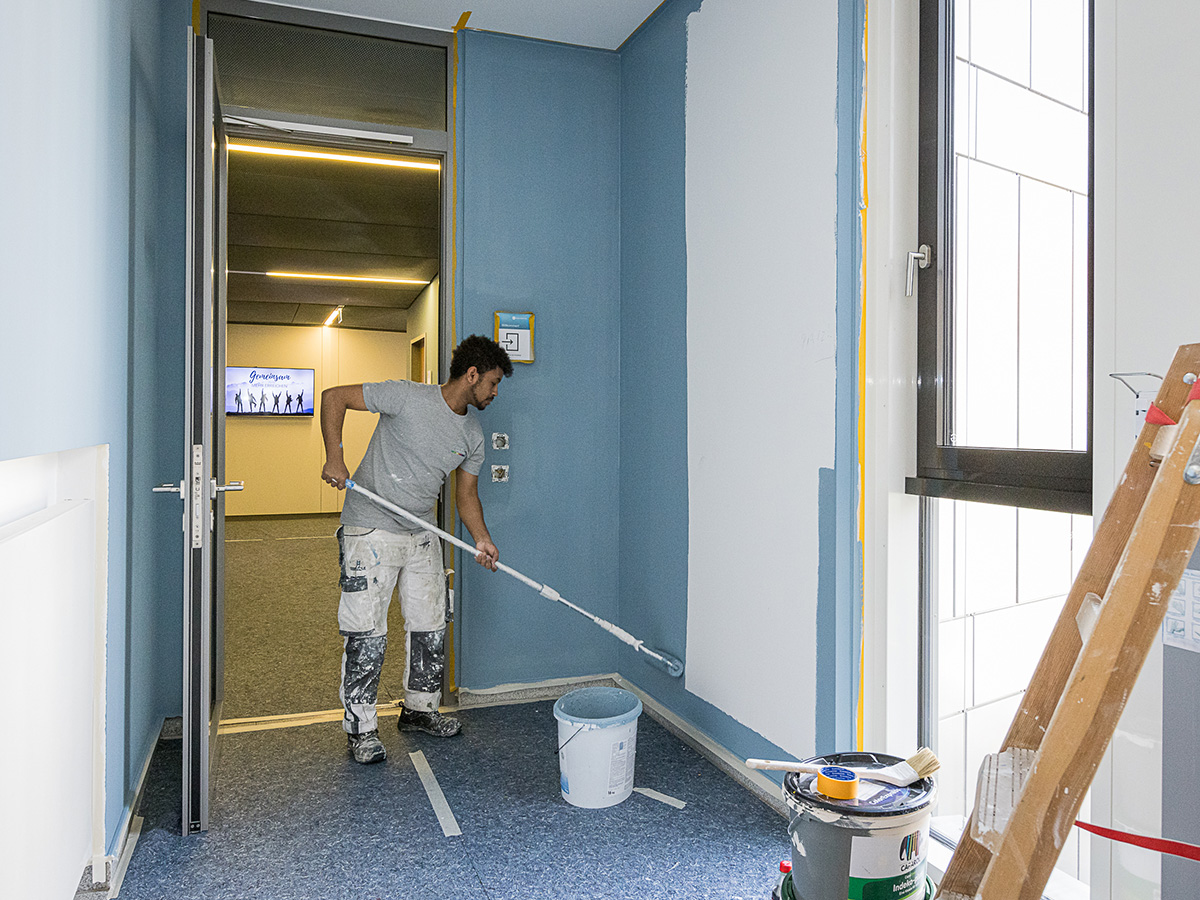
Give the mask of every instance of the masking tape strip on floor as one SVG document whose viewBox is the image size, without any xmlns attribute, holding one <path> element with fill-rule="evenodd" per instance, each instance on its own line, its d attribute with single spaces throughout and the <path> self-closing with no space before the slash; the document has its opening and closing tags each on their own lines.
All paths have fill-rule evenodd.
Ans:
<svg viewBox="0 0 1200 900">
<path fill-rule="evenodd" d="M 645 796 L 673 807 L 677 809 L 682 809 L 686 806 L 686 802 L 673 797 L 648 788 L 634 787 L 634 791 Z"/>
<path fill-rule="evenodd" d="M 417 751 L 409 754 L 415 768 L 425 789 L 445 836 L 458 836 L 462 833 L 436 778 L 422 751 Z"/>
</svg>

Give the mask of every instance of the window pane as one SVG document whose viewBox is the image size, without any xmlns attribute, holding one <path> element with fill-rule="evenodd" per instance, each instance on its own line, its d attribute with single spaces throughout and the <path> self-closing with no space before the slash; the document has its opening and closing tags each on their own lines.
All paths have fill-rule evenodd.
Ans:
<svg viewBox="0 0 1200 900">
<path fill-rule="evenodd" d="M 979 72 L 976 100 L 977 157 L 1000 167 L 1081 192 L 1087 191 L 1088 139 L 1087 115 L 985 72 Z"/>
<path fill-rule="evenodd" d="M 1019 179 L 1015 174 L 976 162 L 967 162 L 968 188 L 959 192 L 965 207 L 966 235 L 959 247 L 956 268 L 967 288 L 959 294 L 955 310 L 955 343 L 954 425 L 950 443 L 962 446 L 1017 447 L 1017 424 Z"/>
<path fill-rule="evenodd" d="M 1030 55 L 1030 10 L 1028 4 L 1014 3 L 1009 0 L 972 0 L 970 29 L 971 41 L 971 61 L 974 65 L 998 74 L 1022 85 L 1029 85 Z"/>
<path fill-rule="evenodd" d="M 1085 110 L 1086 59 L 1085 52 L 1087 36 L 1086 3 L 1082 0 L 1038 0 L 1033 5 L 1031 19 L 1031 86 L 1033 90 L 1047 95 L 1078 110 Z"/>
<path fill-rule="evenodd" d="M 956 604 L 971 614 L 1014 605 L 1017 599 L 1016 581 L 1017 559 L 1016 508 L 979 503 L 962 503 L 958 515 L 965 520 L 964 539 L 955 552 L 965 573 L 963 604 Z"/>
<path fill-rule="evenodd" d="M 1041 0 L 1015 5 L 999 0 L 956 0 L 954 83 L 953 285 L 946 298 L 951 347 L 943 379 L 946 442 L 952 446 L 1085 452 L 1088 438 L 1087 289 L 1088 116 L 1084 110 L 1087 27 L 1085 0 Z"/>
<path fill-rule="evenodd" d="M 991 702 L 1024 691 L 1028 685 L 1049 635 L 1063 605 L 1063 596 L 1055 598 L 1017 605 L 971 617 L 974 632 L 972 670 L 975 705 Z M 998 742 L 988 752 L 999 750 Z"/>
<path fill-rule="evenodd" d="M 973 802 L 976 779 L 983 756 L 998 751 L 1065 601 L 1074 575 L 1092 538 L 1091 517 L 939 499 L 934 504 L 933 538 L 937 541 L 937 698 L 935 707 L 938 725 L 936 753 L 943 765 L 937 816 L 968 816 Z M 1077 870 L 1077 854 L 1065 855 L 1061 867 Z"/>
<path fill-rule="evenodd" d="M 964 712 L 940 720 L 938 724 L 938 745 L 937 752 L 941 767 L 937 774 L 939 815 L 965 816 L 973 804 L 976 772 L 965 772 L 964 767 L 966 760 L 966 743 L 965 739 L 966 717 Z"/>
<path fill-rule="evenodd" d="M 1023 177 L 1020 186 L 1019 291 L 1019 413 L 1017 446 L 1030 449 L 1073 449 L 1071 406 L 1073 370 L 1073 268 L 1072 251 L 1074 218 L 1071 192 Z"/>
<path fill-rule="evenodd" d="M 1019 559 L 1017 597 L 1018 603 L 1024 604 L 1067 595 L 1074 577 L 1073 552 L 1073 534 L 1080 528 L 1085 528 L 1091 518 L 1027 509 L 1017 510 L 1017 551 Z M 1090 541 L 1083 540 L 1085 549 Z"/>
<path fill-rule="evenodd" d="M 967 618 L 957 618 L 939 625 L 938 642 L 938 662 L 939 706 L 943 714 L 964 710 L 968 706 L 966 693 L 967 673 L 966 662 L 968 653 L 967 642 Z"/>
<path fill-rule="evenodd" d="M 971 810 L 981 758 L 998 750 L 1058 617 L 1093 534 L 1090 516 L 1019 508 L 1015 504 L 1079 511 L 1089 508 L 1091 467 L 1089 405 L 1091 393 L 1089 215 L 1089 0 L 923 0 L 921 7 L 921 78 L 920 234 L 942 257 L 946 279 L 919 281 L 917 476 L 908 489 L 929 498 L 932 519 L 923 551 L 932 568 L 929 627 L 937 649 L 932 662 L 936 751 L 943 764 L 938 818 L 962 822 Z M 1086 876 L 1079 847 L 1071 845 L 1059 866 Z M 933 498 L 939 496 L 985 497 L 997 505 Z"/>
<path fill-rule="evenodd" d="M 1072 295 L 1073 311 L 1072 338 L 1072 419 L 1073 423 L 1072 448 L 1087 447 L 1088 433 L 1089 343 L 1090 339 L 1089 326 L 1088 241 L 1089 201 L 1087 195 L 1073 194 L 1074 217 L 1072 250 L 1073 258 Z"/>
</svg>

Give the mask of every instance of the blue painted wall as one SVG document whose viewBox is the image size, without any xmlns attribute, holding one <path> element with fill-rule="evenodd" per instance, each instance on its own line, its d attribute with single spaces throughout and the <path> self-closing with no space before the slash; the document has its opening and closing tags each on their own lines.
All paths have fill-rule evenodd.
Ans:
<svg viewBox="0 0 1200 900">
<path fill-rule="evenodd" d="M 166 715 L 177 715 L 180 707 L 179 508 L 150 493 L 151 484 L 181 477 L 182 413 L 182 332 L 178 298 L 182 289 L 183 37 L 191 6 L 184 0 L 119 0 L 101 5 L 85 0 L 64 0 L 51 4 L 27 2 L 0 33 L 0 83 L 23 87 L 0 94 L 0 118 L 9 123 L 36 123 L 0 144 L 0 262 L 6 274 L 0 292 L 6 323 L 0 334 L 0 460 L 107 443 L 110 454 L 108 621 L 106 831 L 110 843 L 130 801 L 135 780 Z"/>
<path fill-rule="evenodd" d="M 687 262 L 685 219 L 685 123 L 686 17 L 700 6 L 699 0 L 666 3 L 621 49 L 623 159 L 621 189 L 622 266 L 621 333 L 622 342 L 620 527 L 622 628 L 680 658 L 685 658 L 688 568 L 687 356 L 686 352 Z M 673 696 L 679 683 L 644 661 L 635 651 L 622 651 L 621 672 L 653 692 Z"/>
<path fill-rule="evenodd" d="M 458 267 L 455 297 L 457 334 L 492 334 L 494 311 L 534 311 L 536 363 L 515 365 L 516 373 L 502 384 L 498 398 L 481 416 L 488 448 L 479 488 L 488 524 L 504 561 L 604 619 L 617 619 L 620 312 L 619 250 L 620 106 L 619 58 L 613 53 L 475 32 L 459 34 L 458 183 Z M 459 563 L 463 607 L 457 626 L 459 684 L 469 688 L 615 671 L 617 643 L 569 608 L 548 601 L 506 575 L 489 573 L 469 560 Z M 511 464 L 510 482 L 493 485 L 489 472 L 491 463 Z M 489 449 L 492 431 L 508 432 L 512 449 L 503 453 Z"/>
</svg>

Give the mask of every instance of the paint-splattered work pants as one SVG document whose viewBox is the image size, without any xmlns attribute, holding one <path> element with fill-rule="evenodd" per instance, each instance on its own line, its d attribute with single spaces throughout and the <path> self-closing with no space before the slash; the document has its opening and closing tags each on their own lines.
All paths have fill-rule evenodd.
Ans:
<svg viewBox="0 0 1200 900">
<path fill-rule="evenodd" d="M 399 580 L 400 607 L 405 621 L 407 665 L 403 684 L 405 708 L 417 710 L 437 710 L 440 700 L 445 660 L 446 605 L 445 580 L 440 540 L 428 532 L 405 534 L 343 525 L 338 531 L 341 573 L 341 596 L 338 613 L 339 630 L 344 639 L 340 695 L 345 711 L 343 726 L 346 733 L 357 734 L 375 730 L 377 692 L 387 641 L 387 614 L 393 590 Z"/>
</svg>

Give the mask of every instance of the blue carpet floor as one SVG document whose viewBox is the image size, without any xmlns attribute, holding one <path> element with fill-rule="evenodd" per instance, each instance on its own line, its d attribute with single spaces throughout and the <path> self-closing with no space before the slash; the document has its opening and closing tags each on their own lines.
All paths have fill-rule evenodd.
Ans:
<svg viewBox="0 0 1200 900">
<path fill-rule="evenodd" d="M 639 719 L 634 784 L 687 801 L 682 811 L 637 793 L 617 806 L 601 810 L 576 809 L 561 799 L 553 703 L 544 702 L 460 711 L 465 733 L 450 740 L 397 731 L 394 718 L 381 719 L 381 736 L 390 755 L 383 764 L 361 767 L 348 758 L 340 723 L 222 736 L 214 780 L 216 791 L 209 832 L 188 838 L 179 836 L 180 742 L 159 742 L 141 812 L 146 821 L 119 895 L 122 900 L 270 898 L 280 900 L 361 900 L 480 898 L 616 900 L 665 897 L 761 900 L 769 898 L 779 860 L 790 856 L 785 820 L 644 714 Z M 424 752 L 462 829 L 462 836 L 445 837 L 409 757 L 416 749 Z"/>
</svg>

